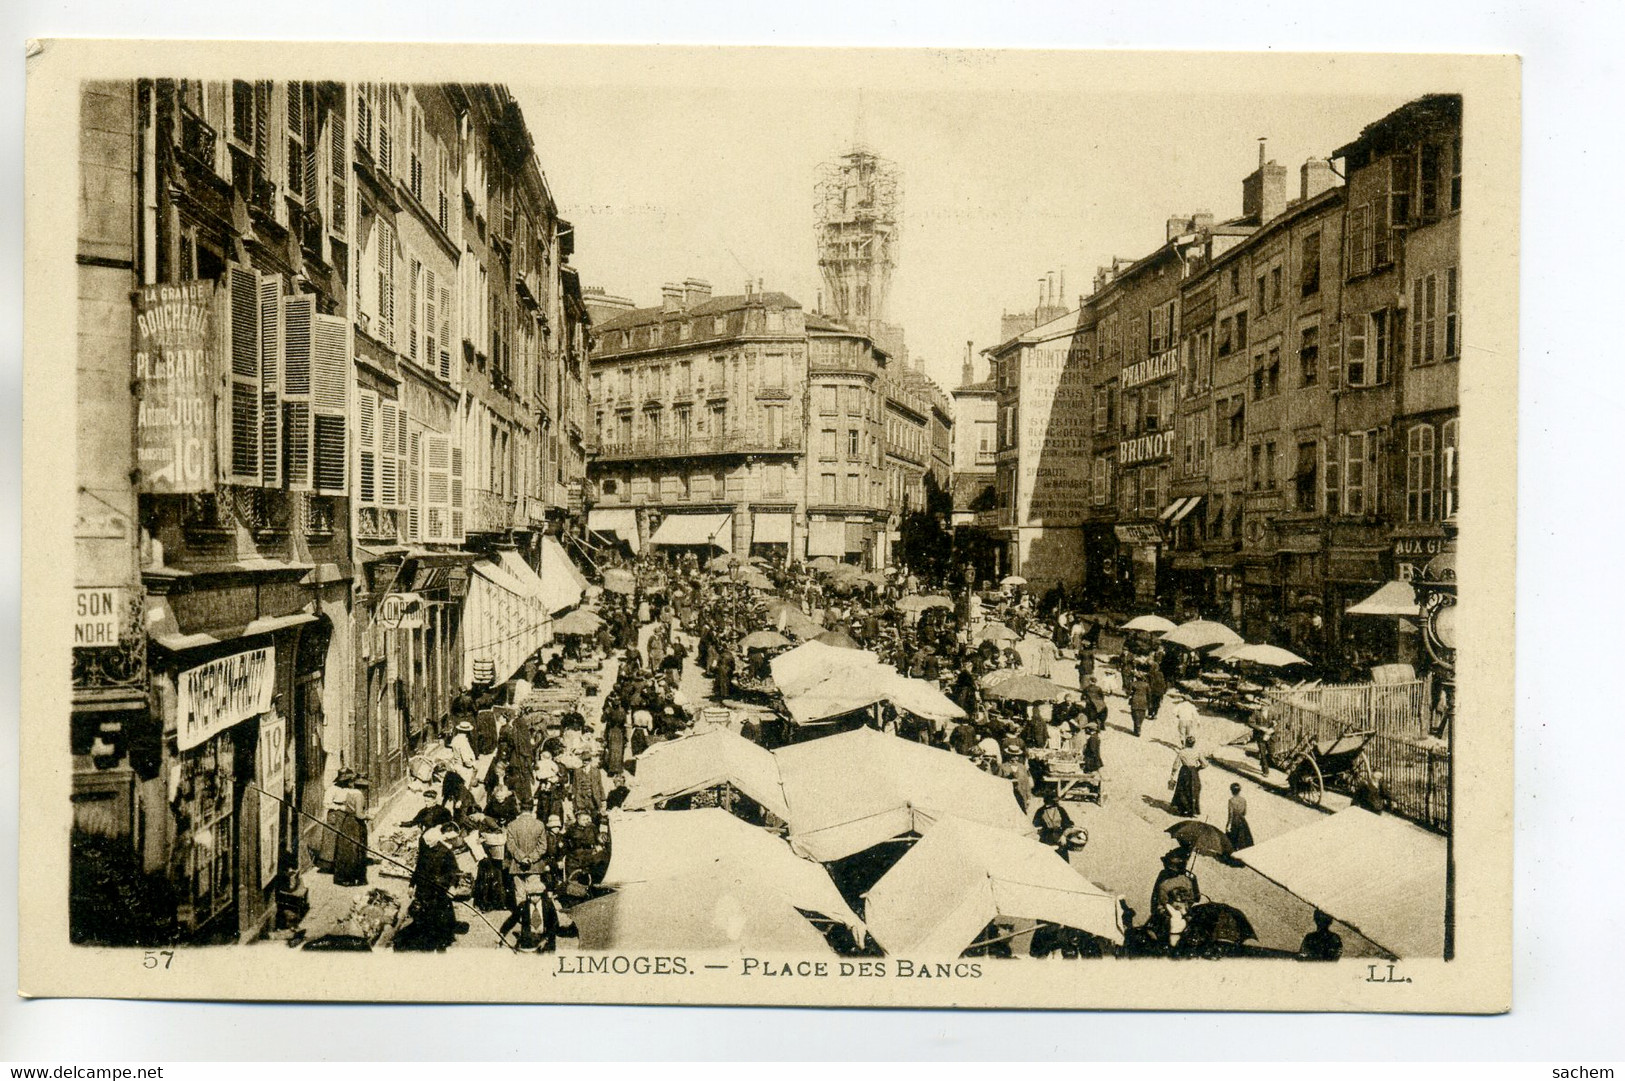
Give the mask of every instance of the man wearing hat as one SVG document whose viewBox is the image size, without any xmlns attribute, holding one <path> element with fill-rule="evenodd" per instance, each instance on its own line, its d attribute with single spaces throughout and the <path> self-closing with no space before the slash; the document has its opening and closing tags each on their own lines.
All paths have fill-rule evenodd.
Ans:
<svg viewBox="0 0 1625 1081">
<path fill-rule="evenodd" d="M 542 877 L 538 875 L 526 875 L 516 884 L 513 911 L 498 931 L 505 941 L 508 933 L 517 926 L 520 932 L 514 944 L 519 949 L 527 952 L 550 953 L 556 950 L 559 921 L 557 908 Z"/>
<path fill-rule="evenodd" d="M 1038 829 L 1038 840 L 1043 844 L 1053 847 L 1064 857 L 1067 831 L 1073 827 L 1073 821 L 1053 790 L 1045 795 L 1042 805 L 1033 817 L 1033 823 Z"/>
</svg>

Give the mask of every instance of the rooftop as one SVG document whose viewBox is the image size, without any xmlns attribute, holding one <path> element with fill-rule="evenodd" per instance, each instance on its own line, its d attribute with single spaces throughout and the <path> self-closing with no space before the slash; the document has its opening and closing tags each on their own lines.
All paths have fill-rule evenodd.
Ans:
<svg viewBox="0 0 1625 1081">
<path fill-rule="evenodd" d="M 766 292 L 716 297 L 690 307 L 668 312 L 661 306 L 638 308 L 618 314 L 597 327 L 600 332 L 634 327 L 695 317 L 715 316 L 749 308 L 776 308 L 801 309 L 800 303 L 783 292 L 765 291 Z"/>
</svg>

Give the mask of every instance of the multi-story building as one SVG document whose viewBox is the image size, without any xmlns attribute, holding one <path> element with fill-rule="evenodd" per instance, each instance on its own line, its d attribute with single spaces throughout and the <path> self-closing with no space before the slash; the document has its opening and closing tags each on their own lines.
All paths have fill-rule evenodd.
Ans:
<svg viewBox="0 0 1625 1081">
<path fill-rule="evenodd" d="M 1388 652 L 1388 634 L 1402 632 L 1394 648 L 1403 659 L 1422 659 L 1407 625 L 1393 620 L 1343 616 L 1346 607 L 1384 581 L 1411 578 L 1441 548 L 1445 521 L 1456 516 L 1458 484 L 1460 318 L 1461 96 L 1437 94 L 1418 98 L 1365 128 L 1357 139 L 1333 152 L 1346 166 L 1347 207 L 1342 248 L 1342 351 L 1327 373 L 1334 411 L 1328 428 L 1332 448 L 1322 477 L 1330 525 L 1326 570 L 1329 637 L 1341 649 Z"/>
<path fill-rule="evenodd" d="M 380 798 L 403 777 L 411 742 L 439 720 L 479 659 L 500 682 L 549 634 L 549 615 L 579 594 L 580 579 L 543 526 L 564 520 L 570 483 L 582 467 L 580 364 L 589 316 L 558 279 L 569 247 L 514 104 L 500 88 L 290 82 L 144 80 L 86 85 L 83 95 L 85 178 L 81 208 L 80 475 L 79 583 L 73 741 L 86 843 L 121 845 L 125 858 L 94 862 L 165 884 L 142 894 L 169 900 L 109 930 L 93 876 L 77 877 L 75 912 L 101 910 L 101 923 L 74 920 L 80 937 L 118 938 L 144 918 L 155 936 L 217 941 L 257 935 L 270 914 L 276 875 L 308 866 L 327 784 L 341 765 L 369 775 Z M 515 497 L 513 514 L 493 521 L 473 496 L 479 479 L 495 475 Z M 485 415 L 499 416 L 509 437 L 493 467 L 483 448 L 499 446 Z"/>
<path fill-rule="evenodd" d="M 595 325 L 590 380 L 593 426 L 587 527 L 601 538 L 639 549 L 646 544 L 713 554 L 719 551 L 784 559 L 803 549 L 809 479 L 804 469 L 808 410 L 808 333 L 801 305 L 784 294 L 749 286 L 743 295 L 712 297 L 709 283 L 693 279 L 664 287 L 662 306 L 629 310 Z"/>
<path fill-rule="evenodd" d="M 954 423 L 950 454 L 954 558 L 971 566 L 974 579 L 993 581 L 1000 577 L 995 552 L 1001 548 L 994 500 L 998 405 L 996 386 L 992 378 L 977 379 L 972 342 L 967 342 L 959 386 L 951 391 Z"/>
<path fill-rule="evenodd" d="M 805 556 L 855 560 L 867 567 L 889 562 L 895 497 L 902 486 L 891 447 L 890 358 L 866 335 L 815 313 L 806 317 L 808 372 L 806 530 Z"/>
</svg>

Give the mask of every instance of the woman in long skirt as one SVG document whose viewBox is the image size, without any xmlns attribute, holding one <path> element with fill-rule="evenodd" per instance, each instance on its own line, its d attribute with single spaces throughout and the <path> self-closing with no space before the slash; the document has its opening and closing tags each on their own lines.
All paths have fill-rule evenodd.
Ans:
<svg viewBox="0 0 1625 1081">
<path fill-rule="evenodd" d="M 312 848 L 313 862 L 318 871 L 333 872 L 335 850 L 343 815 L 349 806 L 348 794 L 355 779 L 355 773 L 346 766 L 340 769 L 325 794 L 324 801 L 326 827 L 318 830 Z"/>
<path fill-rule="evenodd" d="M 1254 839 L 1247 820 L 1247 806 L 1245 798 L 1241 794 L 1241 787 L 1239 783 L 1232 783 L 1230 788 L 1231 795 L 1228 802 L 1228 811 L 1226 829 L 1226 834 L 1231 842 L 1233 851 L 1248 848 L 1254 844 Z"/>
<path fill-rule="evenodd" d="M 344 796 L 342 805 L 330 808 L 329 821 L 334 821 L 332 811 L 338 810 L 333 859 L 333 880 L 335 885 L 344 886 L 367 885 L 366 859 L 368 831 L 365 819 L 365 781 L 355 780 L 350 786 L 337 790 Z"/>
<path fill-rule="evenodd" d="M 1194 748 L 1195 738 L 1187 738 L 1184 746 L 1177 754 L 1174 775 L 1169 779 L 1174 791 L 1171 802 L 1173 813 L 1185 817 L 1198 817 L 1200 813 L 1200 771 L 1204 764 Z"/>
</svg>

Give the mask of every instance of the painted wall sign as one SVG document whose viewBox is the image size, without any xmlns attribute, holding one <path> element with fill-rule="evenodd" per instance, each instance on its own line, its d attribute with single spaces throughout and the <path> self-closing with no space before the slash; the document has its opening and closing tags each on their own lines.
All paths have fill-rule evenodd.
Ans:
<svg viewBox="0 0 1625 1081">
<path fill-rule="evenodd" d="M 260 886 L 268 885 L 277 874 L 281 847 L 281 827 L 283 816 L 283 803 L 278 797 L 286 798 L 287 776 L 286 764 L 287 724 L 285 718 L 272 714 L 262 718 L 259 729 L 256 762 L 260 790 L 259 831 Z"/>
<path fill-rule="evenodd" d="M 117 646 L 119 642 L 121 625 L 125 614 L 124 590 L 117 587 L 76 588 L 74 604 L 74 630 L 73 645 L 77 647 Z"/>
<path fill-rule="evenodd" d="M 213 490 L 216 479 L 215 395 L 219 378 L 214 282 L 194 281 L 177 284 L 144 287 L 135 294 L 136 320 L 133 380 L 138 403 L 135 438 L 141 490 L 150 493 L 194 493 Z"/>
<path fill-rule="evenodd" d="M 425 603 L 422 597 L 415 593 L 390 593 L 380 600 L 377 611 L 377 622 L 386 629 L 395 630 L 412 630 L 423 629 L 425 625 Z"/>
<path fill-rule="evenodd" d="M 1024 348 L 1020 362 L 1018 422 L 1018 459 L 1016 525 L 1077 526 L 1089 509 L 1086 483 L 1092 452 L 1092 414 L 1089 408 L 1091 398 L 1086 355 L 1066 340 Z"/>
<path fill-rule="evenodd" d="M 1120 379 L 1121 385 L 1125 390 L 1149 382 L 1175 375 L 1178 371 L 1178 349 L 1170 349 L 1147 359 L 1123 368 Z"/>
<path fill-rule="evenodd" d="M 202 743 L 222 731 L 270 708 L 274 681 L 274 646 L 267 646 L 215 659 L 181 673 L 177 679 L 177 746 L 183 751 Z"/>
<path fill-rule="evenodd" d="M 1119 442 L 1119 463 L 1124 466 L 1133 465 L 1170 456 L 1174 453 L 1175 436 L 1172 430 L 1138 436 L 1138 437 Z"/>
</svg>

